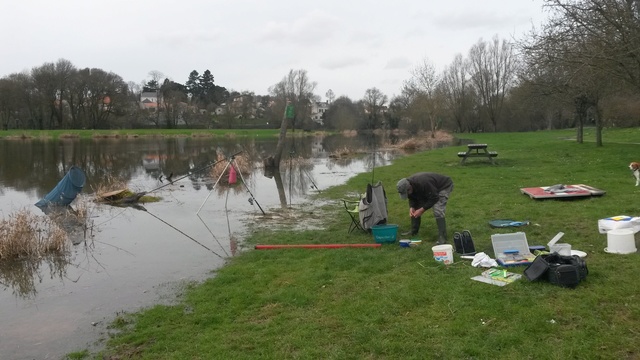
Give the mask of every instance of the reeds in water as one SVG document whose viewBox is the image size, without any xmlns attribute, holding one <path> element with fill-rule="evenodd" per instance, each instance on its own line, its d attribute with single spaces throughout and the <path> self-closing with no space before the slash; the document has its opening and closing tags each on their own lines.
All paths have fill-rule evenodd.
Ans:
<svg viewBox="0 0 640 360">
<path fill-rule="evenodd" d="M 424 133 L 419 136 L 410 138 L 400 142 L 395 147 L 399 148 L 406 151 L 414 151 L 427 149 L 436 147 L 440 143 L 453 141 L 453 136 L 447 132 L 441 131 L 437 131 L 433 133 L 431 132 Z"/>
<path fill-rule="evenodd" d="M 0 260 L 15 258 L 32 257 L 40 257 L 52 253 L 65 253 L 68 249 L 67 233 L 57 224 L 47 216 L 38 216 L 26 210 L 20 210 L 10 215 L 7 219 L 0 220 Z"/>
<path fill-rule="evenodd" d="M 92 191 L 96 194 L 102 194 L 117 190 L 123 189 L 127 189 L 127 182 L 121 178 L 109 174 L 101 180 L 95 187 L 91 185 Z"/>
<path fill-rule="evenodd" d="M 338 159 L 346 157 L 351 156 L 359 152 L 360 150 L 350 148 L 346 146 L 341 147 L 343 148 L 339 148 L 333 151 L 329 154 L 329 157 L 334 159 Z"/>
</svg>

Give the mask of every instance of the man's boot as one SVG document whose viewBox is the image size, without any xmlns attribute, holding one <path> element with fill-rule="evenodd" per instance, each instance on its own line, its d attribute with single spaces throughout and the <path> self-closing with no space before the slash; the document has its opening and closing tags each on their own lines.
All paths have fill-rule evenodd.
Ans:
<svg viewBox="0 0 640 360">
<path fill-rule="evenodd" d="M 413 218 L 412 216 L 411 221 L 411 229 L 410 231 L 401 233 L 402 236 L 414 236 L 418 234 L 421 222 L 421 217 Z"/>
<path fill-rule="evenodd" d="M 436 218 L 436 222 L 438 230 L 438 239 L 437 244 L 445 244 L 447 239 L 446 226 L 446 222 L 445 218 Z"/>
</svg>

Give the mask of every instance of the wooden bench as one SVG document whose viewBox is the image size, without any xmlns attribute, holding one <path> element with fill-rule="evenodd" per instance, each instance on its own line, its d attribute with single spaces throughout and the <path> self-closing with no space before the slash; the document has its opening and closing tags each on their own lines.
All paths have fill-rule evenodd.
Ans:
<svg viewBox="0 0 640 360">
<path fill-rule="evenodd" d="M 471 153 L 467 154 L 466 152 L 459 152 L 458 151 L 457 156 L 462 158 L 469 157 L 497 157 L 498 155 L 498 153 L 494 151 L 491 151 L 487 153 Z"/>
</svg>

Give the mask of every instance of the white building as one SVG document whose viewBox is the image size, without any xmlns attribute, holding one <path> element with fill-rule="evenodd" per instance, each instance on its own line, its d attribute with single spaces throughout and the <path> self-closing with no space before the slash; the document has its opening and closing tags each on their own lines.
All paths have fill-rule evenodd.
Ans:
<svg viewBox="0 0 640 360">
<path fill-rule="evenodd" d="M 323 117 L 324 113 L 328 110 L 329 106 L 329 105 L 328 101 L 324 102 L 314 102 L 316 101 L 312 102 L 311 115 L 311 119 L 315 122 L 321 125 L 323 125 Z"/>
</svg>

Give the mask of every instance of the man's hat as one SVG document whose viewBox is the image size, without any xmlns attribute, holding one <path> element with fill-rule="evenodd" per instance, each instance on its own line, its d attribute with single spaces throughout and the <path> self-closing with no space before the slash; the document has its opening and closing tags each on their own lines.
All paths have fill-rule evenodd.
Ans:
<svg viewBox="0 0 640 360">
<path fill-rule="evenodd" d="M 407 199 L 408 197 L 408 190 L 410 186 L 410 185 L 409 181 L 405 178 L 402 179 L 397 182 L 397 190 L 402 200 L 403 199 Z"/>
</svg>

